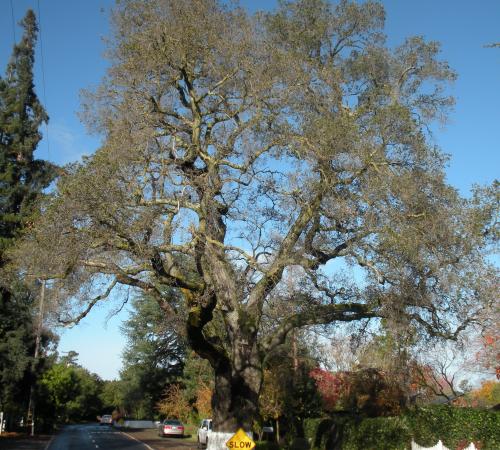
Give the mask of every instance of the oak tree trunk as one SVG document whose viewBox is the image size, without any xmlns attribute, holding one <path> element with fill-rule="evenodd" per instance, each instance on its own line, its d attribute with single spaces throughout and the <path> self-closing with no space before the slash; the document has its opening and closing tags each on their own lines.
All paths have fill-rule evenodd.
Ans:
<svg viewBox="0 0 500 450">
<path fill-rule="evenodd" d="M 234 368 L 223 365 L 223 367 L 217 367 L 215 371 L 215 387 L 212 402 L 214 431 L 235 432 L 242 427 L 246 432 L 251 431 L 254 421 L 258 419 L 258 403 L 259 393 L 262 381 L 262 372 L 257 368 L 253 368 L 242 371 Z"/>
<path fill-rule="evenodd" d="M 262 386 L 263 376 L 262 366 L 254 339 L 250 340 L 242 338 L 243 331 L 241 335 L 233 336 L 234 340 L 232 344 L 233 351 L 230 357 L 222 356 L 211 361 L 214 371 L 215 380 L 214 393 L 212 399 L 213 429 L 208 442 L 208 450 L 223 448 L 228 439 L 240 428 L 244 429 L 250 436 L 254 422 L 259 419 L 259 394 Z"/>
</svg>

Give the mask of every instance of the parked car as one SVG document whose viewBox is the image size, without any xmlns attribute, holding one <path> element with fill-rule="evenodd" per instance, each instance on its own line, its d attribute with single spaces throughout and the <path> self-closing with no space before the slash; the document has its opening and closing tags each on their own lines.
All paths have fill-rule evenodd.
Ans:
<svg viewBox="0 0 500 450">
<path fill-rule="evenodd" d="M 166 419 L 160 424 L 159 429 L 159 436 L 163 437 L 167 436 L 171 436 L 184 437 L 184 425 L 178 420 Z"/>
<path fill-rule="evenodd" d="M 212 431 L 212 419 L 203 419 L 198 430 L 197 435 L 198 448 L 205 446 L 208 444 L 208 438 Z"/>
<path fill-rule="evenodd" d="M 100 425 L 111 425 L 113 424 L 113 420 L 111 415 L 102 415 L 100 419 Z"/>
</svg>

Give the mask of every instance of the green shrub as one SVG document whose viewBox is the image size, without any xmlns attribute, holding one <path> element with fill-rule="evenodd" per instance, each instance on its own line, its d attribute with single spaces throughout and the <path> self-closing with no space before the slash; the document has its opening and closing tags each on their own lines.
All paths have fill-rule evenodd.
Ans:
<svg viewBox="0 0 500 450">
<path fill-rule="evenodd" d="M 345 428 L 348 421 L 352 419 L 350 416 L 338 416 L 334 419 L 330 418 L 310 419 L 306 419 L 304 422 L 304 432 L 305 436 L 312 444 L 313 449 L 335 448 L 336 443 L 341 441 L 341 435 Z"/>
<path fill-rule="evenodd" d="M 405 449 L 411 440 L 411 436 L 403 419 L 398 417 L 370 418 L 361 419 L 354 416 L 344 416 L 331 419 L 320 419 L 306 420 L 304 426 L 306 435 L 313 444 L 313 449 L 334 449 L 339 448 L 347 450 L 369 449 L 388 450 Z"/>
<path fill-rule="evenodd" d="M 469 408 L 456 408 L 448 406 L 432 406 L 409 411 L 406 416 L 415 441 L 422 446 L 434 445 L 440 438 L 447 447 L 454 448 L 465 441 L 470 442 L 480 442 L 483 449 L 500 449 L 500 413 L 491 411 Z"/>
<path fill-rule="evenodd" d="M 356 423 L 356 421 L 350 421 L 346 423 L 342 438 L 342 449 L 351 450 L 363 449 L 386 450 L 405 450 L 411 441 L 411 436 L 405 422 L 404 418 L 398 417 L 380 417 L 378 418 L 367 418 Z"/>
<path fill-rule="evenodd" d="M 304 438 L 294 438 L 289 448 L 289 450 L 310 450 L 311 448 L 308 439 Z"/>
<path fill-rule="evenodd" d="M 324 427 L 323 423 L 327 422 L 329 424 L 334 422 L 330 419 L 318 418 L 312 418 L 310 419 L 305 419 L 303 423 L 304 435 L 315 444 L 312 445 L 317 446 L 316 441 L 315 443 L 317 437 L 323 435 L 324 433 L 323 429 Z"/>
<path fill-rule="evenodd" d="M 258 441 L 257 440 L 255 449 L 258 450 L 280 450 L 280 448 L 278 444 L 274 442 L 270 442 Z"/>
<path fill-rule="evenodd" d="M 394 450 L 408 448 L 412 438 L 421 446 L 434 446 L 440 439 L 448 448 L 456 448 L 465 443 L 475 442 L 480 444 L 483 450 L 500 448 L 500 412 L 444 406 L 434 406 L 410 410 L 401 416 L 393 417 L 364 418 L 352 415 L 335 416 L 325 419 L 305 419 L 304 424 L 305 435 L 312 444 L 312 449 L 336 449 L 355 450 L 359 449 Z"/>
</svg>

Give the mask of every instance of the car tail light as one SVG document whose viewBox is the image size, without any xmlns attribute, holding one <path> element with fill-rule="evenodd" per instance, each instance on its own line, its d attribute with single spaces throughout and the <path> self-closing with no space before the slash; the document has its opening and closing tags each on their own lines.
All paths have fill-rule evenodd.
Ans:
<svg viewBox="0 0 500 450">
<path fill-rule="evenodd" d="M 168 429 L 169 431 L 172 427 L 169 425 L 167 425 L 163 428 L 166 430 Z"/>
</svg>

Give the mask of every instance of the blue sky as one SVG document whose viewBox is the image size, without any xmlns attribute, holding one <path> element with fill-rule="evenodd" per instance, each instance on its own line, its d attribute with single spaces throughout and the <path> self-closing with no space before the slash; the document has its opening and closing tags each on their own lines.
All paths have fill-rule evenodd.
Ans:
<svg viewBox="0 0 500 450">
<path fill-rule="evenodd" d="M 426 39 L 440 41 L 442 45 L 442 56 L 458 74 L 458 80 L 450 89 L 457 103 L 448 123 L 435 129 L 435 142 L 452 157 L 447 171 L 448 181 L 466 195 L 473 183 L 486 184 L 499 177 L 500 157 L 500 49 L 484 48 L 487 43 L 500 42 L 500 0 L 488 0 L 474 2 L 467 0 L 384 0 L 387 14 L 386 31 L 390 45 L 396 45 L 410 35 L 423 35 Z M 109 34 L 108 12 L 114 1 L 103 0 L 70 1 L 64 0 L 39 0 L 42 32 L 45 82 L 45 97 L 43 93 L 40 45 L 37 53 L 35 78 L 37 91 L 50 116 L 48 131 L 50 145 L 44 140 L 39 147 L 38 156 L 62 164 L 77 160 L 84 154 L 91 154 L 99 144 L 99 139 L 88 135 L 76 115 L 79 108 L 79 91 L 98 83 L 105 71 L 107 64 L 102 55 L 105 47 L 102 39 Z M 120 322 L 126 317 L 126 311 L 106 321 L 113 306 L 103 305 L 95 310 L 77 327 L 61 332 L 60 352 L 74 350 L 79 352 L 81 364 L 107 379 L 116 378 L 121 365 L 120 354 L 126 341 L 119 331 Z M 3 74 L 13 46 L 12 5 L 16 24 L 30 7 L 38 14 L 38 0 L 0 0 L 0 73 Z M 250 10 L 272 8 L 276 1 L 241 1 Z M 21 30 L 15 26 L 16 40 L 20 38 Z"/>
</svg>

